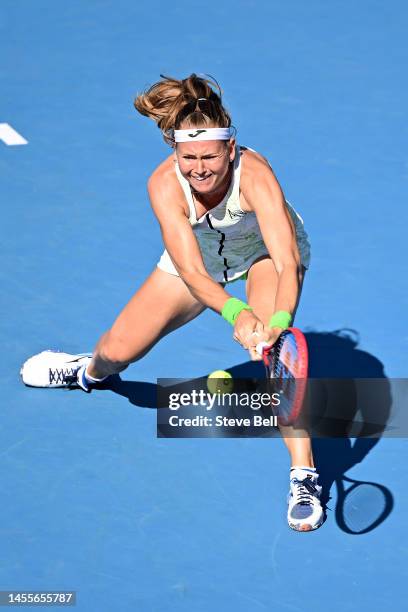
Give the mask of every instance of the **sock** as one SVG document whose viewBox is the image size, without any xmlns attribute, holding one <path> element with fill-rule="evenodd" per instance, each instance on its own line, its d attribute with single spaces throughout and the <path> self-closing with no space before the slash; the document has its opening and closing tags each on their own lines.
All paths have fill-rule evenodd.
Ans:
<svg viewBox="0 0 408 612">
<path fill-rule="evenodd" d="M 87 382 L 91 384 L 97 384 L 102 382 L 108 378 L 108 376 L 103 377 L 98 379 L 93 377 L 88 373 L 87 369 L 86 367 L 84 374 L 84 376 Z"/>
<path fill-rule="evenodd" d="M 312 472 L 316 472 L 316 468 L 307 466 L 293 466 L 289 469 L 292 470 L 299 469 Z"/>
<path fill-rule="evenodd" d="M 303 472 L 306 475 L 302 477 L 304 478 L 308 474 L 312 474 L 318 476 L 316 469 L 311 467 L 305 466 L 294 466 L 290 468 L 290 479 L 295 478 L 299 478 L 299 471 Z"/>
</svg>

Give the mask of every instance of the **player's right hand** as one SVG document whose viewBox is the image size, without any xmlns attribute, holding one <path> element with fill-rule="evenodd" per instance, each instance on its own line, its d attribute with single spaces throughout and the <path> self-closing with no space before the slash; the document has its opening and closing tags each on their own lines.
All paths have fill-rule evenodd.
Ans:
<svg viewBox="0 0 408 612">
<path fill-rule="evenodd" d="M 243 310 L 238 316 L 234 327 L 233 338 L 243 346 L 250 354 L 251 360 L 260 360 L 263 358 L 256 352 L 256 345 L 262 341 L 268 341 L 270 330 L 265 329 L 261 320 L 256 317 L 252 311 L 247 310 Z"/>
</svg>

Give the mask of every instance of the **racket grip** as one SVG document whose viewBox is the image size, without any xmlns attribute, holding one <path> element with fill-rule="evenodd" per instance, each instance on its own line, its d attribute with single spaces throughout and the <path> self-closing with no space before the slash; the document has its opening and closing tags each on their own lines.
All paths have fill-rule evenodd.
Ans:
<svg viewBox="0 0 408 612">
<path fill-rule="evenodd" d="M 263 351 L 266 347 L 270 347 L 271 345 L 264 341 L 260 342 L 256 345 L 256 349 L 257 353 L 261 356 L 263 355 Z"/>
</svg>

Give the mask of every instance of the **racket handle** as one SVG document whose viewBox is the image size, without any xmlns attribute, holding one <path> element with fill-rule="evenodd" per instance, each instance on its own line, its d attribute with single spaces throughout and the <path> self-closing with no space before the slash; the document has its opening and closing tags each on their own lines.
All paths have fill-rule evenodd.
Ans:
<svg viewBox="0 0 408 612">
<path fill-rule="evenodd" d="M 271 345 L 264 341 L 260 342 L 256 345 L 256 350 L 259 355 L 262 356 L 263 354 L 264 349 L 268 347 L 269 349 L 271 346 Z"/>
</svg>

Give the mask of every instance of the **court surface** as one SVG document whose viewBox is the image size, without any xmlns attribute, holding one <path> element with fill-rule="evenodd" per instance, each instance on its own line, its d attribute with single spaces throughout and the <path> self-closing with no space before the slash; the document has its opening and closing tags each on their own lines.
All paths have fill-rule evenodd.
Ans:
<svg viewBox="0 0 408 612">
<path fill-rule="evenodd" d="M 304 288 L 296 324 L 308 333 L 315 376 L 361 376 L 392 379 L 407 377 L 406 311 L 408 306 L 406 245 L 408 168 L 407 153 L 407 4 L 401 1 L 266 2 L 220 0 L 202 4 L 95 1 L 2 0 L 0 7 L 0 124 L 8 124 L 29 142 L 11 147 L 0 139 L 1 251 L 3 384 L 0 447 L 2 493 L 0 508 L 0 590 L 76 590 L 78 611 L 205 612 L 209 610 L 306 612 L 399 609 L 405 600 L 407 437 L 382 435 L 377 441 L 318 440 L 316 452 L 330 492 L 327 523 L 315 533 L 297 534 L 287 527 L 288 456 L 280 439 L 157 439 L 153 385 L 158 377 L 200 377 L 216 369 L 244 368 L 248 357 L 231 338 L 231 328 L 211 311 L 162 341 L 149 355 L 126 371 L 117 389 L 91 393 L 26 389 L 19 380 L 19 366 L 28 356 L 49 347 L 75 353 L 89 351 L 158 260 L 162 249 L 160 234 L 147 201 L 146 182 L 151 170 L 170 152 L 152 122 L 138 115 L 131 104 L 136 93 L 159 78 L 159 73 L 183 78 L 194 71 L 212 74 L 220 81 L 241 142 L 267 155 L 289 199 L 303 216 L 312 244 L 312 263 Z M 361 535 L 347 533 L 335 509 L 342 475 L 379 484 L 389 492 L 387 515 L 376 527 Z M 339 329 L 351 329 L 354 341 L 338 341 Z M 244 287 L 237 282 L 233 290 L 241 298 Z"/>
</svg>

